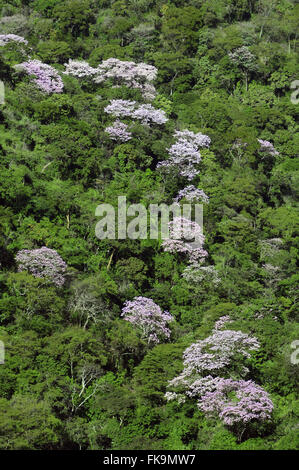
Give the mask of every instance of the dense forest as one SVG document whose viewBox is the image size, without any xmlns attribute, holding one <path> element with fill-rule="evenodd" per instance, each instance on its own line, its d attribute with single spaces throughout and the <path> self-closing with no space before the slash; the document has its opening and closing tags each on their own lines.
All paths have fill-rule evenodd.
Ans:
<svg viewBox="0 0 299 470">
<path fill-rule="evenodd" d="M 299 37 L 299 2 L 295 0 L 0 0 L 0 336 L 3 359 L 0 365 L 0 449 L 65 450 L 283 450 L 299 448 L 298 398 L 299 330 L 297 320 L 298 195 Z M 96 235 L 98 205 L 107 203 L 116 209 L 119 196 L 125 196 L 127 205 L 176 204 L 198 203 L 203 206 L 203 228 L 198 249 L 186 240 L 118 237 L 102 239 Z"/>
</svg>

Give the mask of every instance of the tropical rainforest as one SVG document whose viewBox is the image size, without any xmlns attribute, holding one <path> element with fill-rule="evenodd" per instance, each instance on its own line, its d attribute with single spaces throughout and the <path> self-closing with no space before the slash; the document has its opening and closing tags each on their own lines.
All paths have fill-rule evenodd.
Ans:
<svg viewBox="0 0 299 470">
<path fill-rule="evenodd" d="M 0 0 L 0 347 L 0 450 L 287 450 L 299 448 L 298 366 L 299 362 L 298 293 L 298 195 L 299 37 L 299 2 L 295 0 Z M 185 239 L 170 238 L 176 229 L 174 221 L 168 239 L 149 237 L 149 227 L 137 237 L 97 237 L 100 218 L 96 207 L 106 204 L 117 210 L 120 195 L 132 210 L 153 205 L 200 205 L 203 210 L 203 225 L 177 217 L 197 235 L 197 247 Z"/>
</svg>

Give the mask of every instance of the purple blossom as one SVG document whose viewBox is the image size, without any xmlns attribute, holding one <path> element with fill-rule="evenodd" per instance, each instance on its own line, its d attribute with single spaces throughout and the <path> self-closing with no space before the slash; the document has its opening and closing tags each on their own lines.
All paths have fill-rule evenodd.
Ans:
<svg viewBox="0 0 299 470">
<path fill-rule="evenodd" d="M 179 202 L 180 200 L 184 198 L 190 202 L 194 201 L 201 200 L 206 203 L 209 203 L 209 197 L 205 194 L 203 190 L 195 188 L 195 186 L 191 185 L 190 185 L 181 190 L 180 190 L 178 194 L 174 200 L 175 202 Z"/>
<path fill-rule="evenodd" d="M 79 78 L 88 77 L 98 84 L 105 82 L 107 80 L 112 80 L 114 88 L 125 85 L 131 88 L 140 89 L 141 92 L 144 98 L 150 101 L 156 97 L 156 91 L 154 85 L 151 83 L 157 78 L 157 71 L 156 67 L 143 63 L 137 63 L 130 61 L 124 61 L 114 58 L 109 58 L 101 63 L 95 68 L 91 67 L 87 62 L 83 61 L 69 60 L 69 63 L 65 64 L 66 68 L 64 73 L 68 75 L 72 75 Z"/>
<path fill-rule="evenodd" d="M 34 77 L 33 81 L 43 92 L 50 93 L 61 93 L 63 90 L 63 83 L 57 71 L 52 67 L 37 60 L 30 60 L 30 61 L 19 64 L 14 67 L 18 70 L 23 70 L 29 75 Z"/>
<path fill-rule="evenodd" d="M 206 392 L 200 399 L 198 403 L 199 409 L 209 416 L 217 416 L 222 420 L 225 425 L 232 426 L 238 424 L 246 424 L 252 421 L 261 421 L 270 419 L 273 409 L 273 404 L 267 392 L 252 381 L 225 379 L 220 379 L 213 384 L 216 390 Z"/>
<path fill-rule="evenodd" d="M 151 122 L 157 124 L 164 124 L 168 120 L 164 111 L 162 110 L 156 109 L 149 104 L 143 104 L 138 106 L 135 101 L 125 100 L 119 100 L 111 100 L 109 105 L 104 109 L 105 112 L 112 115 L 116 117 L 131 117 L 129 118 L 140 120 L 143 125 L 149 125 Z"/>
<path fill-rule="evenodd" d="M 147 81 L 154 81 L 157 76 L 157 69 L 153 66 L 143 63 L 137 64 L 131 61 L 122 61 L 118 59 L 114 58 L 109 58 L 98 65 L 97 69 L 99 76 L 99 80 L 101 77 L 110 78 L 115 78 L 120 79 L 129 83 L 133 80 L 136 79 Z"/>
<path fill-rule="evenodd" d="M 17 253 L 16 258 L 18 265 L 18 271 L 26 270 L 36 277 L 41 278 L 48 278 L 52 280 L 52 282 L 58 286 L 62 286 L 65 281 L 64 275 L 67 265 L 55 250 L 44 247 L 43 246 L 42 248 L 30 250 L 22 250 Z"/>
<path fill-rule="evenodd" d="M 279 155 L 279 152 L 274 148 L 273 144 L 268 141 L 264 140 L 258 139 L 258 143 L 259 142 L 261 146 L 259 151 L 267 153 L 273 156 L 275 156 Z"/>
<path fill-rule="evenodd" d="M 101 83 L 108 79 L 112 79 L 116 87 L 124 84 L 131 88 L 140 89 L 145 99 L 152 100 L 155 98 L 156 94 L 155 88 L 151 82 L 155 80 L 157 76 L 157 71 L 156 67 L 143 63 L 137 64 L 131 61 L 121 61 L 115 58 L 110 58 L 99 64 L 96 70 L 97 74 L 94 80 L 97 83 Z"/>
<path fill-rule="evenodd" d="M 174 253 L 181 253 L 187 255 L 191 263 L 202 261 L 208 254 L 203 248 L 205 238 L 202 232 L 200 225 L 195 222 L 183 217 L 175 217 L 168 225 L 170 238 L 163 240 L 162 245 L 164 251 Z M 195 240 L 192 243 L 191 240 Z"/>
<path fill-rule="evenodd" d="M 230 321 L 230 316 L 223 316 L 216 324 L 212 335 L 204 340 L 201 340 L 187 348 L 183 354 L 184 364 L 184 371 L 168 383 L 168 387 L 176 390 L 166 392 L 165 397 L 168 401 L 175 400 L 182 404 L 187 398 L 196 398 L 198 407 L 209 417 L 218 417 L 226 426 L 240 425 L 244 426 L 253 421 L 262 421 L 270 418 L 273 410 L 273 404 L 267 392 L 252 381 L 238 380 L 220 377 L 214 374 L 222 374 L 226 371 L 230 372 L 233 360 L 239 360 L 239 356 L 250 357 L 250 352 L 259 348 L 259 344 L 256 338 L 252 338 L 242 332 L 230 330 L 220 331 L 216 328 L 222 327 Z"/>
<path fill-rule="evenodd" d="M 174 136 L 178 139 L 183 139 L 188 141 L 198 147 L 209 147 L 211 143 L 211 141 L 210 137 L 201 133 L 196 134 L 186 129 L 187 130 L 179 131 L 175 130 Z"/>
<path fill-rule="evenodd" d="M 226 325 L 233 322 L 230 317 L 229 315 L 226 315 L 221 317 L 215 322 L 214 329 L 215 330 L 219 330 L 223 328 Z"/>
<path fill-rule="evenodd" d="M 111 139 L 116 141 L 125 142 L 129 141 L 132 137 L 131 133 L 127 131 L 128 127 L 126 124 L 118 120 L 116 120 L 113 125 L 106 128 L 105 131 L 109 134 Z"/>
<path fill-rule="evenodd" d="M 1 34 L 0 37 L 0 46 L 4 46 L 11 42 L 21 43 L 27 45 L 28 43 L 28 41 L 22 37 L 14 34 Z"/>
<path fill-rule="evenodd" d="M 167 160 L 158 163 L 157 168 L 163 168 L 167 171 L 174 169 L 178 171 L 179 175 L 185 177 L 189 180 L 191 180 L 200 173 L 196 166 L 201 162 L 201 155 L 199 149 L 201 147 L 208 147 L 211 141 L 209 137 L 200 133 L 196 134 L 187 130 L 182 131 L 176 131 L 174 135 L 176 142 L 168 149 L 169 157 Z"/>
<path fill-rule="evenodd" d="M 89 65 L 86 61 L 78 61 L 70 59 L 68 63 L 64 64 L 66 66 L 66 70 L 63 73 L 67 75 L 71 75 L 79 78 L 86 77 L 92 77 L 97 74 L 97 69 L 94 68 L 90 66 Z"/>
<path fill-rule="evenodd" d="M 143 104 L 138 107 L 132 114 L 132 118 L 135 119 L 141 120 L 141 123 L 145 125 L 149 125 L 151 123 L 159 124 L 160 125 L 164 124 L 169 120 L 167 119 L 165 111 L 159 109 L 155 109 L 152 105 L 148 104 Z"/>
<path fill-rule="evenodd" d="M 227 330 L 221 331 L 215 330 L 212 335 L 205 339 L 193 344 L 185 350 L 183 357 L 184 362 L 184 366 L 194 372 L 199 373 L 210 371 L 220 371 L 230 366 L 236 355 L 250 358 L 250 351 L 257 350 L 260 346 L 258 340 L 249 336 L 241 331 Z"/>
<path fill-rule="evenodd" d="M 116 100 L 110 100 L 110 104 L 104 108 L 105 112 L 112 115 L 116 117 L 132 117 L 136 105 L 135 101 L 124 100 L 118 99 Z"/>
<path fill-rule="evenodd" d="M 151 299 L 143 297 L 136 297 L 131 301 L 125 302 L 125 306 L 122 310 L 121 315 L 125 320 L 130 322 L 140 330 L 143 338 L 147 339 L 148 343 L 156 344 L 170 337 L 171 331 L 167 326 L 174 318 L 166 311 L 163 312 L 161 308 Z"/>
</svg>

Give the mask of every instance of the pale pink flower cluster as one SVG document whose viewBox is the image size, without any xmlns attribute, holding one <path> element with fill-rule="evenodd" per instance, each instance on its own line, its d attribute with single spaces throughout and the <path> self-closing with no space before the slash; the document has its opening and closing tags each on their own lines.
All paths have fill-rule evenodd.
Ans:
<svg viewBox="0 0 299 470">
<path fill-rule="evenodd" d="M 183 131 L 176 131 L 174 135 L 176 142 L 168 149 L 169 157 L 167 160 L 158 163 L 157 168 L 163 168 L 167 171 L 174 170 L 178 171 L 179 175 L 185 177 L 189 180 L 191 180 L 200 173 L 196 166 L 201 162 L 201 155 L 199 149 L 201 147 L 209 147 L 211 141 L 209 137 L 200 133 L 196 134 L 191 131 L 185 130 Z"/>
<path fill-rule="evenodd" d="M 74 76 L 80 78 L 84 77 L 85 78 L 89 77 L 95 83 L 99 84 L 111 79 L 114 87 L 118 87 L 124 85 L 134 89 L 140 89 L 143 96 L 146 100 L 153 100 L 157 94 L 154 85 L 151 83 L 157 78 L 157 71 L 156 67 L 143 63 L 137 63 L 130 61 L 124 61 L 114 58 L 109 58 L 101 63 L 95 68 L 90 66 L 86 61 L 70 60 L 65 65 L 66 67 L 65 74 Z"/>
<path fill-rule="evenodd" d="M 22 37 L 14 34 L 0 34 L 0 46 L 4 46 L 11 42 L 19 43 L 27 45 L 28 43 L 28 41 Z"/>
<path fill-rule="evenodd" d="M 137 328 L 140 330 L 143 338 L 147 340 L 149 344 L 156 344 L 161 342 L 161 341 L 169 339 L 171 332 L 167 325 L 174 320 L 171 314 L 168 312 L 161 309 L 151 298 L 141 297 L 136 297 L 131 301 L 126 301 L 122 310 L 121 315 L 126 320 L 133 324 Z"/>
<path fill-rule="evenodd" d="M 34 276 L 38 278 L 47 278 L 52 280 L 52 282 L 58 286 L 62 286 L 65 281 L 64 275 L 67 268 L 66 264 L 57 252 L 44 246 L 42 248 L 30 250 L 22 250 L 17 253 L 16 258 L 18 266 L 18 270 L 22 271 L 26 270 Z"/>
<path fill-rule="evenodd" d="M 260 151 L 267 153 L 270 155 L 274 156 L 278 156 L 279 154 L 279 152 L 274 148 L 273 144 L 268 141 L 264 140 L 258 139 L 258 143 L 259 141 L 261 148 L 260 146 Z"/>
<path fill-rule="evenodd" d="M 241 424 L 243 425 L 253 421 L 262 421 L 270 419 L 274 406 L 267 392 L 252 381 L 225 379 L 219 378 L 214 390 L 206 392 L 201 398 L 198 404 L 199 409 L 209 416 L 217 416 L 222 420 L 225 425 L 230 426 Z"/>
<path fill-rule="evenodd" d="M 175 202 L 179 202 L 183 198 L 191 202 L 200 200 L 206 203 L 209 203 L 209 197 L 205 194 L 203 190 L 199 189 L 192 185 L 190 185 L 181 190 L 180 190 L 178 194 L 174 200 Z"/>
<path fill-rule="evenodd" d="M 25 71 L 28 75 L 32 77 L 33 83 L 42 91 L 46 93 L 61 93 L 63 90 L 63 83 L 61 78 L 56 69 L 47 64 L 45 64 L 38 60 L 30 60 L 27 62 L 22 63 L 15 66 L 16 69 Z"/>
<path fill-rule="evenodd" d="M 138 105 L 135 101 L 116 99 L 118 100 L 110 100 L 110 104 L 104 109 L 105 112 L 112 115 L 116 117 L 121 117 L 135 119 L 140 120 L 142 124 L 146 125 L 150 125 L 150 123 L 158 124 L 160 125 L 166 123 L 168 120 L 164 111 L 159 109 L 155 109 L 152 105 L 148 104 L 144 104 Z"/>
<path fill-rule="evenodd" d="M 259 349 L 260 345 L 257 339 L 250 337 L 246 334 L 240 331 L 230 330 L 218 331 L 220 330 L 214 330 L 212 335 L 204 340 L 198 341 L 185 350 L 183 357 L 184 361 L 184 366 L 198 373 L 214 370 L 220 371 L 228 367 L 236 356 L 236 354 L 245 358 L 250 358 L 250 352 Z"/>
<path fill-rule="evenodd" d="M 239 361 L 242 355 L 245 359 L 250 357 L 250 352 L 258 349 L 260 345 L 256 338 L 249 337 L 246 333 L 232 330 L 218 331 L 226 324 L 231 321 L 229 316 L 222 316 L 216 324 L 211 336 L 192 345 L 186 349 L 183 355 L 184 371 L 168 383 L 168 387 L 176 390 L 166 392 L 165 397 L 168 401 L 176 400 L 183 404 L 186 398 L 196 398 L 199 409 L 209 417 L 218 417 L 226 426 L 232 426 L 240 424 L 244 426 L 251 422 L 270 419 L 273 408 L 273 404 L 267 392 L 258 385 L 251 381 L 240 380 L 222 377 L 217 374 L 229 373 L 235 361 Z"/>
<path fill-rule="evenodd" d="M 94 77 L 97 73 L 97 69 L 94 68 L 90 66 L 89 65 L 86 61 L 75 60 L 69 59 L 69 61 L 67 64 L 63 64 L 67 67 L 63 73 L 66 75 L 70 75 L 79 78 Z"/>
<path fill-rule="evenodd" d="M 233 322 L 230 317 L 229 315 L 226 315 L 221 317 L 215 322 L 214 329 L 214 330 L 218 330 L 221 329 L 229 323 L 231 323 Z"/>
<path fill-rule="evenodd" d="M 95 83 L 100 83 L 108 79 L 112 79 L 117 86 L 124 84 L 131 88 L 140 89 L 145 99 L 152 100 L 156 97 L 156 90 L 152 83 L 157 77 L 157 71 L 156 67 L 143 63 L 139 63 L 137 64 L 131 61 L 124 61 L 114 58 L 109 58 L 97 66 L 97 74 L 95 78 Z"/>
<path fill-rule="evenodd" d="M 121 142 L 125 142 L 129 141 L 132 137 L 132 133 L 128 131 L 128 125 L 125 124 L 118 120 L 116 120 L 113 124 L 112 126 L 108 126 L 105 130 L 109 135 L 111 139 L 117 141 Z"/>
<path fill-rule="evenodd" d="M 162 245 L 164 251 L 174 253 L 181 253 L 187 255 L 191 263 L 202 261 L 208 254 L 203 248 L 205 238 L 202 232 L 200 225 L 195 222 L 183 217 L 174 217 L 173 221 L 169 222 L 168 226 L 169 228 L 169 234 L 170 238 L 163 240 Z"/>
</svg>

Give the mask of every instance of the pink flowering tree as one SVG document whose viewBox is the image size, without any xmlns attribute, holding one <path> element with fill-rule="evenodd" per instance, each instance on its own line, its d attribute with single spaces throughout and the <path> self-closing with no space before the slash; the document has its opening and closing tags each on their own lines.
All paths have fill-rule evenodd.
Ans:
<svg viewBox="0 0 299 470">
<path fill-rule="evenodd" d="M 0 46 L 4 46 L 10 43 L 15 43 L 27 45 L 28 43 L 28 41 L 22 37 L 14 34 L 0 34 Z"/>
<path fill-rule="evenodd" d="M 168 339 L 169 339 L 171 332 L 168 326 L 169 323 L 173 321 L 173 317 L 167 311 L 163 311 L 152 299 L 144 297 L 136 297 L 131 301 L 127 301 L 122 310 L 121 315 L 125 320 L 130 322 L 140 331 L 143 338 L 147 340 L 149 344 L 157 344 Z"/>
<path fill-rule="evenodd" d="M 204 258 L 208 255 L 207 251 L 203 249 L 203 246 L 205 238 L 202 232 L 200 225 L 195 222 L 183 217 L 174 217 L 173 221 L 169 222 L 168 226 L 169 228 L 169 237 L 162 242 L 162 246 L 165 252 L 186 254 L 191 263 L 203 262 Z"/>
<path fill-rule="evenodd" d="M 246 428 L 252 423 L 264 421 L 270 419 L 273 409 L 273 404 L 267 392 L 254 382 L 223 377 L 224 373 L 236 376 L 237 371 L 234 367 L 234 362 L 250 357 L 250 352 L 259 348 L 259 344 L 256 338 L 252 338 L 243 332 L 230 330 L 220 331 L 225 325 L 231 321 L 229 316 L 223 316 L 215 325 L 212 335 L 204 340 L 198 341 L 185 350 L 183 357 L 184 368 L 181 374 L 173 379 L 168 384 L 168 388 L 173 389 L 166 392 L 165 397 L 168 401 L 175 400 L 182 404 L 188 399 L 196 399 L 198 408 L 205 413 L 207 417 L 217 418 L 237 432 L 240 440 Z M 241 373 L 246 373 L 246 369 L 242 368 Z"/>
<path fill-rule="evenodd" d="M 16 261 L 18 265 L 18 271 L 22 271 L 26 270 L 34 276 L 38 278 L 47 278 L 60 288 L 64 284 L 65 280 L 64 275 L 66 271 L 67 265 L 55 250 L 44 247 L 43 246 L 42 248 L 30 250 L 22 250 L 17 253 L 16 257 Z"/>
<path fill-rule="evenodd" d="M 185 397 L 182 393 L 172 392 L 166 392 L 165 397 L 168 401 L 176 400 L 180 403 L 184 403 L 187 398 L 196 398 L 198 408 L 209 418 L 217 418 L 221 420 L 223 424 L 229 427 L 237 433 L 240 441 L 244 432 L 249 425 L 253 423 L 265 421 L 271 419 L 272 412 L 274 407 L 269 395 L 263 388 L 251 381 L 228 379 L 209 375 L 194 381 L 188 388 Z"/>
<path fill-rule="evenodd" d="M 53 93 L 61 93 L 63 90 L 63 83 L 61 77 L 55 69 L 49 65 L 45 64 L 38 60 L 29 60 L 31 61 L 21 63 L 15 66 L 16 70 L 24 71 L 31 77 L 34 84 L 42 91 L 48 94 Z"/>
<path fill-rule="evenodd" d="M 260 151 L 266 154 L 273 156 L 278 156 L 279 154 L 279 152 L 274 148 L 273 144 L 268 141 L 264 140 L 258 139 L 258 141 L 260 145 Z"/>
<path fill-rule="evenodd" d="M 143 104 L 139 106 L 138 106 L 133 113 L 132 118 L 135 119 L 140 120 L 143 125 L 149 125 L 152 123 L 160 125 L 164 124 L 169 120 L 167 119 L 165 111 L 164 111 L 160 109 L 156 109 L 150 104 Z"/>
<path fill-rule="evenodd" d="M 71 60 L 65 65 L 66 69 L 64 73 L 79 78 L 90 78 L 94 83 L 99 84 L 103 83 L 108 80 L 112 81 L 112 87 L 118 87 L 124 85 L 130 88 L 139 89 L 146 100 L 151 102 L 156 96 L 156 91 L 153 82 L 157 76 L 157 70 L 154 66 L 143 63 L 137 63 L 130 61 L 122 61 L 116 58 L 109 58 L 101 63 L 96 67 L 91 67 L 86 61 Z"/>
<path fill-rule="evenodd" d="M 118 118 L 121 117 L 132 117 L 134 111 L 136 106 L 136 102 L 135 101 L 116 99 L 114 100 L 110 100 L 110 104 L 105 107 L 104 110 L 106 113 Z"/>
<path fill-rule="evenodd" d="M 207 148 L 211 145 L 211 140 L 208 136 L 201 133 L 195 133 L 191 131 L 187 130 L 179 131 L 175 130 L 174 137 L 177 139 L 183 139 L 189 142 L 198 147 L 203 147 Z"/>
<path fill-rule="evenodd" d="M 151 83 L 157 78 L 157 70 L 154 66 L 143 63 L 137 63 L 130 61 L 124 61 L 114 58 L 109 58 L 97 66 L 97 74 L 94 80 L 97 83 L 101 83 L 109 79 L 113 81 L 114 86 L 120 86 L 124 84 L 130 88 L 139 89 L 146 100 L 153 100 L 157 94 L 154 85 Z"/>
<path fill-rule="evenodd" d="M 66 68 L 64 72 L 62 72 L 66 75 L 70 75 L 79 78 L 92 78 L 97 74 L 97 70 L 89 65 L 86 61 L 81 61 L 69 59 L 68 63 L 64 64 Z"/>
<path fill-rule="evenodd" d="M 155 109 L 151 104 L 145 104 L 139 105 L 134 101 L 116 99 L 118 100 L 111 100 L 109 105 L 104 109 L 105 112 L 115 117 L 119 118 L 119 117 L 135 119 L 140 120 L 143 125 L 149 125 L 153 123 L 161 125 L 168 121 L 166 114 L 163 110 Z"/>
<path fill-rule="evenodd" d="M 109 134 L 110 138 L 115 141 L 121 142 L 125 142 L 129 141 L 132 137 L 132 133 L 128 131 L 128 125 L 118 120 L 117 120 L 112 124 L 114 125 L 108 126 L 105 130 L 105 132 Z"/>
<path fill-rule="evenodd" d="M 181 201 L 181 199 L 185 199 L 190 202 L 201 201 L 205 203 L 209 203 L 209 197 L 205 194 L 203 190 L 199 189 L 192 185 L 190 185 L 184 188 L 185 189 L 180 190 L 174 201 L 177 202 Z"/>
<path fill-rule="evenodd" d="M 247 427 L 252 423 L 265 421 L 270 419 L 274 408 L 273 404 L 268 393 L 263 388 L 251 381 L 227 379 L 219 379 L 215 386 L 214 390 L 208 391 L 200 397 L 198 404 L 198 408 L 202 411 L 209 417 L 217 417 L 227 426 L 234 429 L 237 433 L 240 441 Z"/>
<path fill-rule="evenodd" d="M 193 344 L 185 350 L 183 357 L 184 367 L 195 373 L 204 373 L 213 371 L 219 373 L 224 372 L 235 365 L 239 366 L 240 361 L 245 358 L 250 359 L 250 352 L 259 349 L 260 345 L 257 339 L 249 336 L 241 331 L 229 330 L 214 330 L 212 335 L 205 339 Z M 241 372 L 247 372 L 243 367 Z"/>
<path fill-rule="evenodd" d="M 269 419 L 273 410 L 273 404 L 269 397 L 268 393 L 252 381 L 225 379 L 219 379 L 213 382 L 214 390 L 206 391 L 200 398 L 198 405 L 199 409 L 209 416 L 218 416 L 226 425 L 231 426 L 241 424 L 246 424 L 252 421 Z"/>
<path fill-rule="evenodd" d="M 209 137 L 200 133 L 196 134 L 191 131 L 186 130 L 182 131 L 176 131 L 174 135 L 176 142 L 168 149 L 169 158 L 166 160 L 158 163 L 157 167 L 167 171 L 176 170 L 180 176 L 185 177 L 189 180 L 194 179 L 199 173 L 197 166 L 201 161 L 200 147 L 209 147 L 211 141 Z"/>
<path fill-rule="evenodd" d="M 230 317 L 229 315 L 227 315 L 220 317 L 216 322 L 215 321 L 214 330 L 219 330 L 225 327 L 229 324 L 233 322 Z"/>
<path fill-rule="evenodd" d="M 180 392 L 183 396 L 192 397 L 200 396 L 211 389 L 211 384 L 217 383 L 217 377 L 230 373 L 245 375 L 249 370 L 241 364 L 251 356 L 250 352 L 259 349 L 259 343 L 256 338 L 251 337 L 241 331 L 227 330 L 222 331 L 214 329 L 212 335 L 203 340 L 194 343 L 183 352 L 183 362 L 184 368 L 181 374 L 170 381 L 168 387 Z M 208 388 L 204 388 L 207 382 Z M 206 377 L 211 377 L 208 381 Z"/>
</svg>

